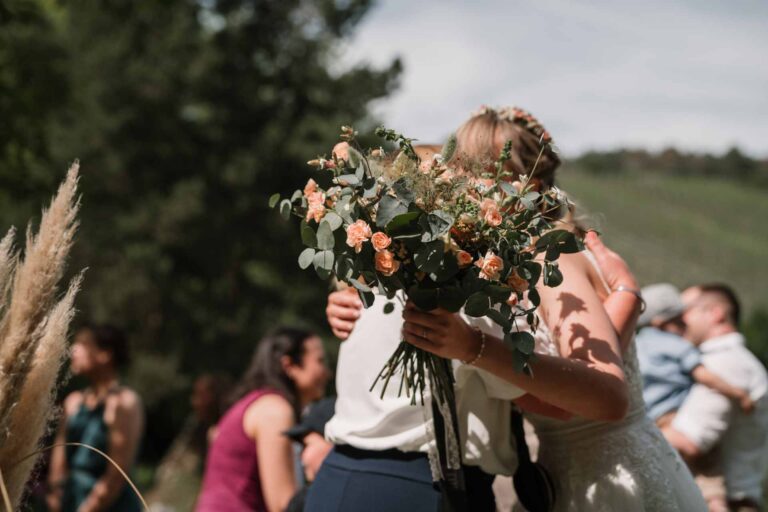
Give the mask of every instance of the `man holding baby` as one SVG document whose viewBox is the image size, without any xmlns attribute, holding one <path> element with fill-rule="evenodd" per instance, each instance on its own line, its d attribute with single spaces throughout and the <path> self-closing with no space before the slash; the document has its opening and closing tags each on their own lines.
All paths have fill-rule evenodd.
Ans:
<svg viewBox="0 0 768 512">
<path fill-rule="evenodd" d="M 763 500 L 762 487 L 768 463 L 768 376 L 761 362 L 746 348 L 744 336 L 738 332 L 740 309 L 737 297 L 729 287 L 721 284 L 691 286 L 680 295 L 669 285 L 653 285 L 643 290 L 649 310 L 640 321 L 642 328 L 638 336 L 638 349 L 644 380 L 644 395 L 650 414 L 657 422 L 670 443 L 685 457 L 695 474 L 711 511 L 731 511 L 748 512 L 761 510 Z M 688 387 L 682 391 L 680 373 L 688 374 Z M 674 337 L 677 328 L 684 339 Z"/>
</svg>

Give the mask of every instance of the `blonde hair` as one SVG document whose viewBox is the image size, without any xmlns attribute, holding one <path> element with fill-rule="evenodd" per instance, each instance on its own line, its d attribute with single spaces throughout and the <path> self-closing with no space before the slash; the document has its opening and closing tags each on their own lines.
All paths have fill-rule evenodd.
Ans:
<svg viewBox="0 0 768 512">
<path fill-rule="evenodd" d="M 562 162 L 551 146 L 552 139 L 541 123 L 529 113 L 517 107 L 507 107 L 500 109 L 482 108 L 456 130 L 456 149 L 453 160 L 460 165 L 462 159 L 478 161 L 488 164 L 496 160 L 507 142 L 511 142 L 510 158 L 505 164 L 507 171 L 513 172 L 513 179 L 533 173 L 532 179 L 538 181 L 544 190 L 554 187 L 556 172 Z M 569 197 L 567 210 L 558 221 L 567 225 L 582 236 L 589 230 L 590 218 L 583 212 L 579 211 L 576 204 Z"/>
<path fill-rule="evenodd" d="M 549 144 L 549 136 L 540 123 L 532 116 L 517 108 L 497 110 L 484 108 L 459 127 L 456 133 L 456 145 L 455 159 L 470 159 L 490 162 L 496 160 L 507 141 L 511 141 L 512 149 L 510 159 L 506 162 L 507 170 L 513 173 L 515 178 L 535 171 L 534 177 L 546 188 L 554 187 L 556 170 L 560 164 L 560 160 Z M 518 117 L 518 113 L 525 114 Z"/>
</svg>

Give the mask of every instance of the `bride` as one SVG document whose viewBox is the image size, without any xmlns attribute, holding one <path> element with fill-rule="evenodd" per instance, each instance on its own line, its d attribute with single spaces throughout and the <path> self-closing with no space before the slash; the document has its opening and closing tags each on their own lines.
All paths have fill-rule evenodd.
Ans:
<svg viewBox="0 0 768 512">
<path fill-rule="evenodd" d="M 559 267 L 565 279 L 557 288 L 540 287 L 541 305 L 537 312 L 541 322 L 537 334 L 537 356 L 531 363 L 531 376 L 513 371 L 513 354 L 497 336 L 480 334 L 457 315 L 441 310 L 422 312 L 409 304 L 404 313 L 403 333 L 406 340 L 416 346 L 446 358 L 473 361 L 474 365 L 519 387 L 537 398 L 574 414 L 572 418 L 564 421 L 533 414 L 527 414 L 540 440 L 539 460 L 553 476 L 556 484 L 555 511 L 605 510 L 610 511 L 706 511 L 706 505 L 686 466 L 645 414 L 631 325 L 634 321 L 626 302 L 635 300 L 636 283 L 606 283 L 590 251 L 560 256 Z M 499 153 L 504 142 L 523 130 L 532 131 L 536 141 L 547 134 L 534 118 L 517 109 L 492 110 L 486 109 L 465 123 L 457 133 L 459 154 L 474 158 L 492 158 Z M 539 187 L 553 186 L 556 164 L 536 171 Z"/>
</svg>

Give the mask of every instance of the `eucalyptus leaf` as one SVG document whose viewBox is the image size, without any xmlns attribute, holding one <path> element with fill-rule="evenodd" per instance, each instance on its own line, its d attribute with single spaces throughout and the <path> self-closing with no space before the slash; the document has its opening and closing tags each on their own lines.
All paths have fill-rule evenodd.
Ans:
<svg viewBox="0 0 768 512">
<path fill-rule="evenodd" d="M 305 248 L 300 254 L 298 259 L 299 267 L 302 269 L 307 269 L 311 265 L 312 265 L 316 250 L 312 248 Z"/>
<path fill-rule="evenodd" d="M 348 153 L 348 159 L 349 165 L 353 168 L 358 168 L 362 163 L 363 157 L 358 150 L 351 146 L 347 147 Z"/>
<path fill-rule="evenodd" d="M 524 354 L 529 355 L 533 353 L 535 346 L 535 338 L 530 332 L 524 331 L 519 332 L 513 332 L 506 335 L 504 342 L 510 347 Z"/>
<path fill-rule="evenodd" d="M 453 216 L 443 211 L 437 210 L 421 217 L 419 223 L 424 231 L 422 238 L 422 242 L 430 242 L 443 237 L 450 229 L 454 222 Z"/>
<path fill-rule="evenodd" d="M 274 208 L 279 201 L 280 201 L 280 197 L 281 197 L 279 193 L 274 193 L 269 199 L 269 203 L 268 201 L 269 208 Z"/>
<path fill-rule="evenodd" d="M 361 179 L 354 174 L 344 174 L 346 175 L 341 175 L 336 178 L 337 182 L 341 185 L 356 186 L 361 183 Z"/>
<path fill-rule="evenodd" d="M 562 283 L 563 279 L 562 273 L 559 269 L 556 264 L 552 264 L 546 263 L 544 271 L 544 285 L 551 287 L 557 287 Z"/>
<path fill-rule="evenodd" d="M 357 280 L 353 280 L 351 283 L 353 287 L 362 292 L 371 292 L 372 290 L 370 287 L 363 283 Z"/>
<path fill-rule="evenodd" d="M 477 292 L 469 296 L 464 307 L 465 314 L 472 317 L 482 317 L 486 315 L 490 309 L 490 299 L 488 295 L 483 292 Z"/>
<path fill-rule="evenodd" d="M 492 308 L 487 311 L 486 315 L 490 318 L 497 324 L 502 327 L 504 331 L 508 331 L 512 326 L 509 317 L 504 315 L 499 311 Z"/>
<path fill-rule="evenodd" d="M 301 224 L 300 230 L 302 242 L 308 247 L 317 248 L 317 237 L 315 231 L 306 221 L 302 221 Z"/>
<path fill-rule="evenodd" d="M 290 220 L 291 208 L 291 202 L 287 199 L 285 199 L 280 202 L 280 213 L 282 217 L 286 220 Z"/>
<path fill-rule="evenodd" d="M 380 200 L 378 208 L 376 222 L 377 226 L 384 227 L 397 216 L 408 212 L 407 204 L 398 198 L 387 195 Z"/>
<path fill-rule="evenodd" d="M 423 244 L 414 254 L 414 263 L 419 270 L 428 273 L 432 273 L 439 270 L 444 256 L 444 244 L 442 240 L 437 240 L 435 241 Z"/>
<path fill-rule="evenodd" d="M 528 291 L 528 299 L 534 307 L 538 307 L 539 306 L 541 301 L 539 293 L 536 288 L 531 287 Z"/>
<path fill-rule="evenodd" d="M 313 261 L 316 270 L 321 269 L 326 271 L 329 273 L 332 271 L 334 262 L 334 253 L 329 250 L 324 250 L 320 251 L 317 251 L 314 256 Z"/>
<path fill-rule="evenodd" d="M 332 211 L 328 211 L 324 216 L 323 220 L 328 223 L 333 232 L 343 225 L 343 220 L 340 215 Z"/>
<path fill-rule="evenodd" d="M 323 220 L 320 224 L 317 231 L 317 247 L 322 250 L 330 250 L 334 248 L 335 242 L 333 231 L 330 224 L 327 220 Z"/>
<path fill-rule="evenodd" d="M 363 304 L 365 308 L 369 308 L 374 304 L 375 298 L 374 293 L 370 292 L 365 292 L 358 289 L 358 293 Z"/>
</svg>

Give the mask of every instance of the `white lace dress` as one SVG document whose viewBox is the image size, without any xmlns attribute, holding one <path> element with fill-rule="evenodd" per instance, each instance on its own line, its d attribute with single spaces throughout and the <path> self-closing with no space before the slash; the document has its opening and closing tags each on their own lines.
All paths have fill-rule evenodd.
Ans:
<svg viewBox="0 0 768 512">
<path fill-rule="evenodd" d="M 696 512 L 708 510 L 704 500 L 686 465 L 646 414 L 642 394 L 642 383 L 633 339 L 624 356 L 624 368 L 630 394 L 629 414 L 619 422 L 597 422 L 575 417 L 565 422 L 533 414 L 526 415 L 535 428 L 540 444 L 538 461 L 546 467 L 555 481 L 556 489 L 555 510 L 559 512 L 605 511 L 628 512 Z M 536 334 L 538 352 L 558 355 L 558 345 L 542 322 Z"/>
</svg>

